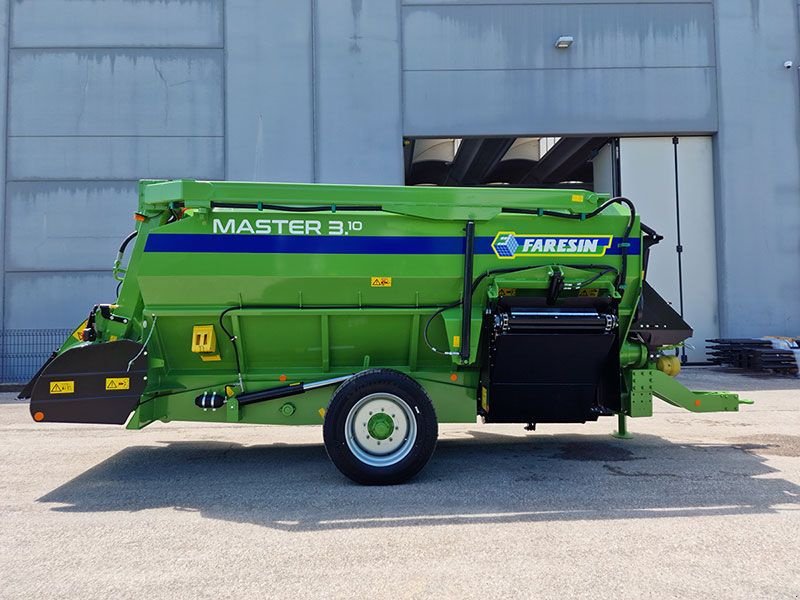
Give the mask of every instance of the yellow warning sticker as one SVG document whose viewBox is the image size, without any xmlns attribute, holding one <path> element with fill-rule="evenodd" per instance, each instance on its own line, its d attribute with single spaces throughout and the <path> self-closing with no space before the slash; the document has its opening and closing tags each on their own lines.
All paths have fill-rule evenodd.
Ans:
<svg viewBox="0 0 800 600">
<path fill-rule="evenodd" d="M 88 318 L 76 328 L 72 335 L 75 339 L 79 341 L 83 341 L 83 333 L 84 329 L 88 326 Z"/>
<path fill-rule="evenodd" d="M 579 290 L 579 297 L 599 297 L 599 289 L 595 288 L 587 288 Z"/>
<path fill-rule="evenodd" d="M 126 377 L 122 378 L 106 378 L 105 383 L 105 390 L 126 390 L 130 389 L 130 378 Z"/>
<path fill-rule="evenodd" d="M 573 194 L 571 197 L 571 201 L 574 202 L 583 202 L 584 200 L 584 196 L 580 194 Z"/>
<path fill-rule="evenodd" d="M 371 287 L 392 287 L 392 277 L 381 277 L 383 276 L 376 277 L 372 276 L 371 279 Z"/>
<path fill-rule="evenodd" d="M 74 381 L 51 381 L 49 385 L 49 394 L 69 394 L 74 393 L 75 389 L 74 385 Z"/>
<path fill-rule="evenodd" d="M 454 335 L 453 337 L 453 341 L 452 345 L 455 349 L 456 348 L 460 346 L 460 336 L 458 335 Z"/>
</svg>

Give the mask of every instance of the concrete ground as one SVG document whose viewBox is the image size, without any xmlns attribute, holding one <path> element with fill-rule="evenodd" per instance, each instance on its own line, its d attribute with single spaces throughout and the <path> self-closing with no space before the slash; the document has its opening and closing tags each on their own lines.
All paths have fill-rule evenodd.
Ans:
<svg viewBox="0 0 800 600">
<path fill-rule="evenodd" d="M 630 423 L 636 439 L 622 442 L 609 437 L 615 421 L 569 426 L 544 426 L 529 435 L 520 426 L 442 425 L 439 446 L 430 464 L 411 485 L 367 489 L 346 481 L 327 460 L 318 427 L 155 425 L 137 433 L 110 426 L 35 425 L 24 406 L 5 393 L 0 409 L 0 598 L 365 598 L 446 597 L 469 598 L 798 598 L 800 594 L 800 379 L 755 378 L 691 368 L 681 378 L 696 389 L 733 389 L 758 402 L 739 413 L 691 415 L 659 403 L 657 416 Z"/>
</svg>

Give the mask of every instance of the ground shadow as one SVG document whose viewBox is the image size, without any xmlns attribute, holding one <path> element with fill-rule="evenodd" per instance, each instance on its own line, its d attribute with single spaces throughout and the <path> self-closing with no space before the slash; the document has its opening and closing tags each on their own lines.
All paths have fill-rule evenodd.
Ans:
<svg viewBox="0 0 800 600">
<path fill-rule="evenodd" d="M 775 472 L 758 453 L 770 452 L 764 444 L 717 445 L 701 444 L 675 444 L 656 436 L 638 435 L 634 440 L 618 441 L 605 436 L 570 435 L 517 437 L 473 431 L 471 439 L 441 440 L 430 464 L 411 484 L 391 487 L 360 487 L 343 478 L 329 462 L 322 445 L 268 445 L 250 446 L 211 442 L 171 442 L 161 446 L 136 446 L 124 450 L 39 499 L 40 503 L 60 503 L 52 510 L 73 512 L 132 511 L 166 507 L 200 512 L 204 517 L 255 524 L 292 531 L 427 524 L 638 518 L 774 512 L 776 505 L 800 504 L 800 487 L 784 479 L 764 476 Z"/>
</svg>

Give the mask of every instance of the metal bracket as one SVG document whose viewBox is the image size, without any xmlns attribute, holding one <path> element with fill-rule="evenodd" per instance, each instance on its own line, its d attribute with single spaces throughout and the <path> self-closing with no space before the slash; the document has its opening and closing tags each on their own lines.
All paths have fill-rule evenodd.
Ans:
<svg viewBox="0 0 800 600">
<path fill-rule="evenodd" d="M 693 391 L 683 386 L 680 382 L 659 370 L 651 369 L 644 370 L 632 370 L 628 414 L 633 417 L 652 416 L 652 395 L 674 406 L 696 413 L 719 412 L 737 412 L 740 404 L 753 404 L 750 400 L 740 399 L 737 394 L 728 392 L 700 391 Z"/>
</svg>

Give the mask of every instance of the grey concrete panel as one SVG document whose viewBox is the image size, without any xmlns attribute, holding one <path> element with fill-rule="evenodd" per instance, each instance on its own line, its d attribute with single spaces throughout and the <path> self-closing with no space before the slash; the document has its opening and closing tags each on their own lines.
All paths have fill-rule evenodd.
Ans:
<svg viewBox="0 0 800 600">
<path fill-rule="evenodd" d="M 402 184 L 404 180 L 401 139 L 399 10 L 396 2 L 384 0 L 318 0 L 316 4 L 316 71 L 317 91 L 316 100 L 317 122 L 317 180 L 327 182 Z"/>
<path fill-rule="evenodd" d="M 713 0 L 662 0 L 613 0 L 613 2 L 609 0 L 402 0 L 402 5 L 531 5 L 558 4 L 566 6 L 573 5 L 596 4 L 611 4 L 615 5 L 634 4 L 672 4 L 676 5 L 689 4 L 712 4 Z"/>
<path fill-rule="evenodd" d="M 756 2 L 749 0 L 719 0 L 717 5 L 719 57 L 720 127 L 716 142 L 717 231 L 720 293 L 721 334 L 734 336 L 796 335 L 800 328 L 800 216 L 800 95 L 797 70 L 782 67 L 785 60 L 798 61 L 798 8 L 795 0 L 775 0 Z"/>
<path fill-rule="evenodd" d="M 118 179 L 133 180 L 145 178 L 181 178 L 224 179 L 223 139 L 219 137 L 13 137 L 9 140 L 9 180 L 73 179 Z"/>
<path fill-rule="evenodd" d="M 262 0 L 239 0 L 226 6 L 226 112 L 227 178 L 236 180 L 313 182 L 311 0 L 278 0 L 267 3 Z"/>
<path fill-rule="evenodd" d="M 6 110 L 8 75 L 8 64 L 7 39 L 10 10 L 10 0 L 0 0 L 0 223 L 5 222 L 6 191 L 7 161 L 7 151 Z M 4 327 L 4 293 L 5 271 L 3 266 L 4 258 L 0 255 L 0 332 Z M 4 248 L 5 243 L 4 236 L 4 228 L 0 226 L 0 249 Z"/>
<path fill-rule="evenodd" d="M 714 23 L 712 6 L 707 4 L 583 5 L 491 5 L 411 7 L 404 9 L 403 28 L 404 68 L 409 70 L 422 69 L 503 69 L 712 66 L 714 62 Z M 557 49 L 554 44 L 561 34 L 574 36 L 574 43 L 570 49 Z"/>
<path fill-rule="evenodd" d="M 137 208 L 138 192 L 137 182 L 21 182 L 8 184 L 6 223 L 6 271 L 98 270 L 111 268 L 120 242 L 134 227 L 133 214 Z"/>
<path fill-rule="evenodd" d="M 218 50 L 102 50 L 72 51 L 12 50 L 10 58 L 10 80 L 9 135 L 219 135 L 223 133 L 222 68 L 222 51 Z"/>
<path fill-rule="evenodd" d="M 5 324 L 6 329 L 41 328 L 68 328 L 75 327 L 84 320 L 93 305 L 99 303 L 112 303 L 115 299 L 116 282 L 109 272 L 85 272 L 7 273 Z"/>
<path fill-rule="evenodd" d="M 11 28 L 11 42 L 13 47 L 136 47 L 141 46 L 222 47 L 222 0 L 15 0 Z"/>
<path fill-rule="evenodd" d="M 662 68 L 655 69 L 531 70 L 501 71 L 422 71 L 405 73 L 405 110 L 404 135 L 446 137 L 497 135 L 625 134 L 711 132 L 716 130 L 716 84 L 714 68 Z"/>
</svg>

